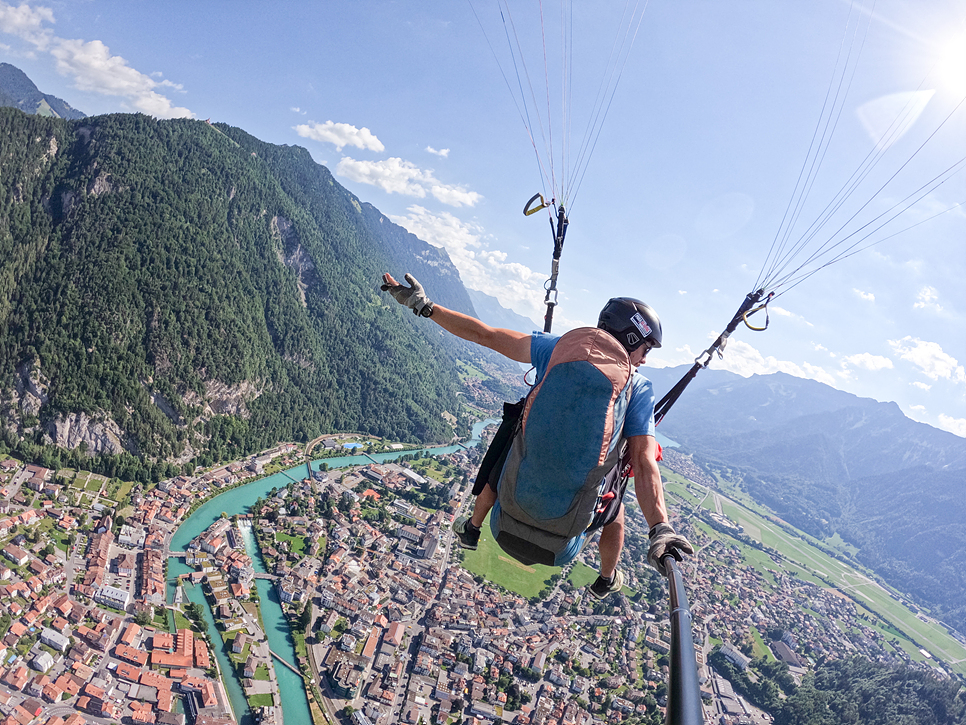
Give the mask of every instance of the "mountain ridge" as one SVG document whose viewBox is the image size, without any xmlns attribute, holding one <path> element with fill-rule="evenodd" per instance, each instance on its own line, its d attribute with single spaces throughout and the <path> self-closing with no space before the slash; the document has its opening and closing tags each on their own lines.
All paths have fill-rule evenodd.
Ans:
<svg viewBox="0 0 966 725">
<path fill-rule="evenodd" d="M 528 334 L 538 330 L 542 330 L 542 324 L 538 324 L 529 318 L 503 306 L 497 298 L 478 290 L 467 288 L 467 292 L 475 308 L 479 314 L 480 319 L 490 326 L 509 329 Z"/>
<path fill-rule="evenodd" d="M 50 116 L 72 120 L 84 118 L 85 114 L 72 107 L 65 101 L 55 96 L 42 93 L 22 70 L 8 63 L 0 63 L 0 107 L 15 107 L 27 113 L 45 116 Z"/>
</svg>

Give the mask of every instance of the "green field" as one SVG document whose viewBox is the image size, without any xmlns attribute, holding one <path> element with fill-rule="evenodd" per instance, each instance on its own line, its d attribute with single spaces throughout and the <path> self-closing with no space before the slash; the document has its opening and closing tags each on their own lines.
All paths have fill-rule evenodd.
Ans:
<svg viewBox="0 0 966 725">
<path fill-rule="evenodd" d="M 756 627 L 751 626 L 750 631 L 753 641 L 753 658 L 764 657 L 769 661 L 775 661 L 775 658 L 770 649 L 766 646 L 760 633 Z"/>
<path fill-rule="evenodd" d="M 538 595 L 542 589 L 553 586 L 549 577 L 562 571 L 558 568 L 539 565 L 527 566 L 518 562 L 503 552 L 490 535 L 489 526 L 489 517 L 484 524 L 477 551 L 464 551 L 463 567 L 471 573 L 483 576 L 490 582 L 528 598 Z M 597 570 L 578 561 L 574 563 L 566 579 L 577 589 L 587 586 L 596 580 L 598 575 Z M 636 591 L 625 586 L 622 590 L 626 596 L 634 596 Z"/>
<path fill-rule="evenodd" d="M 290 551 L 300 557 L 303 555 L 306 547 L 306 541 L 305 537 L 299 536 L 295 536 L 283 533 L 277 533 L 275 538 L 277 542 L 285 541 L 289 542 Z"/>
<path fill-rule="evenodd" d="M 472 364 L 462 360 L 458 360 L 460 380 L 464 381 L 469 378 L 473 378 L 483 380 L 488 377 L 484 372 Z"/>
<path fill-rule="evenodd" d="M 579 588 L 587 586 L 595 581 L 598 575 L 597 571 L 586 565 L 581 562 L 576 562 L 567 578 L 575 588 Z"/>
<path fill-rule="evenodd" d="M 274 700 L 273 695 L 269 693 L 253 695 L 247 698 L 251 708 L 270 707 L 274 705 Z"/>
<path fill-rule="evenodd" d="M 489 516 L 483 524 L 478 550 L 474 551 L 464 551 L 463 567 L 469 572 L 483 576 L 490 581 L 496 584 L 527 598 L 535 597 L 542 589 L 550 586 L 550 577 L 560 569 L 540 565 L 526 566 L 516 561 L 503 552 L 492 538 L 489 527 Z"/>
</svg>

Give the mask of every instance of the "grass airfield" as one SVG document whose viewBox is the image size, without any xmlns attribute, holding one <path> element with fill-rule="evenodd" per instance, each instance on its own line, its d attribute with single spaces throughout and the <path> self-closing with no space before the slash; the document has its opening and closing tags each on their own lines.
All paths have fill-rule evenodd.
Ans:
<svg viewBox="0 0 966 725">
<path fill-rule="evenodd" d="M 482 528 L 478 549 L 474 551 L 464 551 L 463 567 L 472 574 L 480 575 L 495 584 L 529 599 L 538 595 L 541 590 L 551 586 L 550 577 L 560 570 L 556 568 L 539 565 L 528 566 L 516 561 L 504 553 L 496 543 L 490 531 L 488 514 Z"/>
</svg>

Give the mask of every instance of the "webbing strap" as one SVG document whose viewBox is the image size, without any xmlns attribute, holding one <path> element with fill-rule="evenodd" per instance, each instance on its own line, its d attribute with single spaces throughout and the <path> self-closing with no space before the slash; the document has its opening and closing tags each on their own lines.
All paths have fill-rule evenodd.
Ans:
<svg viewBox="0 0 966 725">
<path fill-rule="evenodd" d="M 699 355 L 690 369 L 655 406 L 655 424 L 659 424 L 673 405 L 700 370 L 707 367 L 715 353 L 722 358 L 722 351 L 725 347 L 730 336 L 742 321 L 747 323 L 746 316 L 758 310 L 753 309 L 764 295 L 764 290 L 760 289 L 747 295 L 725 330 L 717 338 L 711 346 Z"/>
<path fill-rule="evenodd" d="M 553 254 L 551 276 L 547 283 L 545 301 L 547 307 L 544 322 L 544 333 L 551 333 L 554 308 L 557 303 L 557 290 L 556 286 L 559 269 L 559 262 L 569 221 L 566 216 L 564 206 L 560 205 L 557 209 L 557 222 L 555 231 L 552 216 L 550 222 L 552 232 L 554 236 L 554 250 Z"/>
</svg>

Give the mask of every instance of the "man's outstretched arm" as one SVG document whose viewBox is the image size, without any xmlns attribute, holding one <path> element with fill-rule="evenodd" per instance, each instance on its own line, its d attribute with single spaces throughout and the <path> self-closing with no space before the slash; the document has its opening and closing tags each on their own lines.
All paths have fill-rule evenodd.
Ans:
<svg viewBox="0 0 966 725">
<path fill-rule="evenodd" d="M 484 346 L 520 363 L 530 363 L 530 336 L 513 330 L 491 327 L 477 319 L 431 302 L 417 281 L 407 273 L 406 280 L 411 286 L 400 285 L 388 272 L 383 277 L 383 290 L 390 292 L 397 301 L 415 310 L 417 306 L 421 309 L 428 305 L 431 310 L 429 315 L 430 319 L 444 329 L 459 338 Z"/>
</svg>

